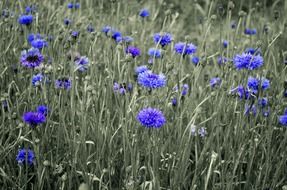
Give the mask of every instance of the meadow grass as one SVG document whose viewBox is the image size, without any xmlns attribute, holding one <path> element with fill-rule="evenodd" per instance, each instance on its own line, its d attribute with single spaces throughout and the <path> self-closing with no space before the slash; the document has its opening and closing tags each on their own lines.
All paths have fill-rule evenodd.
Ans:
<svg viewBox="0 0 287 190">
<path fill-rule="evenodd" d="M 21 189 L 25 190 L 56 189 L 111 189 L 198 190 L 231 190 L 235 189 L 254 190 L 274 190 L 287 188 L 287 170 L 286 159 L 287 131 L 278 120 L 278 116 L 283 114 L 287 104 L 284 96 L 287 67 L 284 63 L 286 56 L 286 18 L 287 4 L 284 0 L 255 2 L 251 1 L 221 1 L 216 0 L 196 1 L 174 1 L 86 0 L 79 0 L 80 9 L 67 9 L 68 1 L 44 0 L 19 0 L 11 1 L 5 0 L 0 2 L 0 10 L 8 11 L 8 16 L 0 16 L 0 96 L 2 105 L 0 115 L 0 189 Z M 46 60 L 38 67 L 29 70 L 20 64 L 21 51 L 27 50 L 31 47 L 26 38 L 31 33 L 40 33 L 48 40 L 48 46 L 40 50 Z M 154 73 L 163 73 L 167 79 L 167 85 L 162 88 L 150 90 L 139 85 L 134 71 L 135 67 L 146 64 Z M 270 89 L 260 90 L 252 100 L 241 99 L 229 91 L 241 84 L 245 86 L 249 76 L 260 78 L 264 77 L 270 80 Z M 235 55 L 243 52 L 249 47 L 260 49 L 264 62 L 263 66 L 255 70 L 237 70 L 232 60 Z M 159 108 L 165 116 L 167 122 L 160 128 L 146 128 L 137 119 L 138 112 L 145 107 Z M 134 40 L 131 44 L 141 49 L 141 56 L 133 58 L 125 52 L 127 44 L 119 43 L 101 31 L 106 24 L 117 29 L 125 36 L 131 36 Z M 49 109 L 45 123 L 35 127 L 31 127 L 23 121 L 22 116 L 26 112 L 35 110 L 39 105 L 46 105 Z M 174 45 L 179 41 L 191 43 L 197 46 L 197 51 L 193 56 L 198 56 L 200 60 L 197 65 L 192 63 L 190 56 L 177 54 L 174 50 Z M 35 152 L 35 159 L 32 165 L 18 164 L 16 158 L 18 149 L 29 148 Z M 19 15 L 25 12 L 25 6 L 37 5 L 32 14 L 34 18 L 33 23 L 28 26 L 18 24 Z M 153 42 L 153 34 L 166 31 L 172 35 L 173 41 L 164 48 Z M 80 72 L 73 62 L 78 54 L 89 58 L 89 68 L 84 72 Z M 132 84 L 133 90 L 122 95 L 114 91 L 114 82 Z M 69 77 L 72 82 L 69 90 L 55 88 L 54 82 L 61 77 Z M 151 46 L 161 49 L 162 57 L 158 59 L 152 57 L 153 64 L 148 64 L 150 57 L 146 54 Z M 260 97 L 268 97 L 268 117 L 263 116 L 258 103 Z M 45 81 L 35 87 L 31 82 L 33 75 L 41 72 L 45 77 Z M 257 114 L 245 114 L 245 104 L 257 106 Z M 219 77 L 222 82 L 212 89 L 209 81 L 214 77 Z M 141 18 L 138 11 L 146 7 L 150 13 L 149 17 Z M 256 35 L 244 35 L 245 28 L 257 28 Z M 181 96 L 182 84 L 188 84 L 189 88 L 187 95 Z M 228 58 L 226 62 L 218 64 L 219 56 Z M 71 31 L 78 31 L 80 35 L 76 38 L 71 37 Z M 86 28 L 89 24 L 95 28 L 95 32 L 88 32 Z M 205 129 L 204 134 L 195 134 L 194 129 Z M 72 21 L 68 26 L 64 24 L 65 17 Z M 172 98 L 177 98 L 177 106 L 172 105 Z M 226 48 L 221 44 L 225 40 L 229 41 Z M 230 27 L 234 20 L 235 28 Z M 178 91 L 173 90 L 175 86 L 179 87 Z"/>
</svg>

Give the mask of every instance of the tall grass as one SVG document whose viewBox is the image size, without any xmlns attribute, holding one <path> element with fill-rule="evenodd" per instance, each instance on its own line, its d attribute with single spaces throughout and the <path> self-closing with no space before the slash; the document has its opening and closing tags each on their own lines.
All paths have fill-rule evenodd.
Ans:
<svg viewBox="0 0 287 190">
<path fill-rule="evenodd" d="M 67 10 L 67 2 L 53 0 L 33 1 L 24 0 L 14 1 L 5 0 L 0 2 L 0 10 L 6 9 L 12 13 L 10 17 L 0 19 L 0 88 L 2 105 L 0 115 L 0 177 L 0 189 L 78 189 L 81 183 L 81 189 L 158 189 L 223 190 L 239 189 L 252 190 L 281 189 L 287 182 L 286 173 L 287 169 L 286 160 L 287 131 L 278 123 L 278 115 L 282 115 L 287 103 L 283 96 L 284 83 L 287 65 L 283 63 L 286 56 L 286 18 L 287 4 L 283 1 L 275 1 L 269 8 L 262 1 L 258 4 L 236 1 L 234 9 L 228 9 L 229 2 L 222 4 L 223 10 L 217 8 L 221 2 L 212 0 L 202 2 L 190 1 L 128 1 L 80 0 L 80 10 Z M 175 40 L 163 50 L 163 58 L 155 60 L 151 68 L 156 73 L 164 73 L 167 77 L 167 86 L 150 92 L 138 85 L 134 73 L 134 67 L 148 63 L 147 51 L 151 47 L 160 47 L 153 42 L 152 35 L 158 32 L 170 32 Z M 268 97 L 270 109 L 270 117 L 263 117 L 259 111 L 255 116 L 244 114 L 245 101 L 230 94 L 230 89 L 247 82 L 248 76 L 267 77 L 271 82 L 271 88 L 264 92 L 259 91 L 260 97 Z M 42 52 L 45 57 L 45 62 L 41 67 L 31 70 L 23 68 L 19 62 L 21 51 L 30 47 L 27 41 L 28 33 L 40 33 L 53 38 Z M 247 47 L 260 48 L 264 59 L 264 66 L 258 70 L 250 71 L 236 70 L 230 60 L 220 66 L 217 62 L 218 55 L 232 59 L 235 54 L 242 53 Z M 133 44 L 141 49 L 142 55 L 134 59 L 125 54 L 125 44 L 117 44 L 100 31 L 104 25 L 109 25 L 134 38 Z M 146 128 L 140 125 L 136 118 L 137 113 L 144 107 L 157 107 L 163 112 L 167 120 L 166 125 L 159 129 Z M 23 112 L 34 110 L 39 105 L 47 105 L 50 109 L 46 123 L 33 129 L 22 121 Z M 200 57 L 200 63 L 196 66 L 191 62 L 189 57 L 175 54 L 173 47 L 177 41 L 187 41 L 196 44 L 198 48 L 196 55 Z M 35 153 L 35 166 L 18 165 L 15 158 L 19 149 L 24 147 L 31 148 Z M 21 26 L 17 21 L 19 15 L 24 12 L 26 5 L 37 5 L 32 26 Z M 75 70 L 73 59 L 77 52 L 89 58 L 90 66 L 86 73 Z M 69 90 L 59 90 L 54 87 L 54 81 L 62 76 L 71 77 L 73 87 Z M 124 95 L 116 94 L 113 89 L 114 82 L 133 84 L 133 91 Z M 40 87 L 32 87 L 31 77 L 40 72 L 44 73 L 50 82 L 43 83 Z M 185 83 L 189 85 L 191 91 L 180 101 L 180 92 L 174 92 L 174 86 L 180 86 Z M 218 88 L 210 88 L 209 80 L 217 75 L 223 81 Z M 206 127 L 207 136 L 193 135 L 192 128 Z M 144 7 L 148 8 L 151 14 L 148 18 L 139 18 L 138 11 Z M 244 35 L 244 27 L 257 28 L 257 34 L 253 36 Z M 78 40 L 69 40 L 72 30 L 80 31 Z M 91 33 L 85 31 L 89 23 L 97 30 Z M 64 26 L 64 17 L 73 21 L 69 26 Z M 177 97 L 179 105 L 173 106 L 171 102 L 173 97 Z M 222 45 L 222 40 L 228 40 L 229 44 L 225 50 Z M 273 12 L 279 10 L 280 18 L 274 19 Z M 233 20 L 238 24 L 235 30 L 230 27 Z M 243 5 L 247 7 L 244 14 L 239 12 Z M 269 28 L 268 33 L 262 31 L 266 23 Z"/>
</svg>

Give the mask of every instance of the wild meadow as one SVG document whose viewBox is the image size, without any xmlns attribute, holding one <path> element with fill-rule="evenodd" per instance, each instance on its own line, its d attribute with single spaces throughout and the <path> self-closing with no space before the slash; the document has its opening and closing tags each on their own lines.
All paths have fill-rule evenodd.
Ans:
<svg viewBox="0 0 287 190">
<path fill-rule="evenodd" d="M 287 35 L 286 0 L 239 1 L 221 0 L 76 0 L 0 0 L 0 186 L 0 190 L 124 190 L 287 190 L 287 184 Z"/>
</svg>

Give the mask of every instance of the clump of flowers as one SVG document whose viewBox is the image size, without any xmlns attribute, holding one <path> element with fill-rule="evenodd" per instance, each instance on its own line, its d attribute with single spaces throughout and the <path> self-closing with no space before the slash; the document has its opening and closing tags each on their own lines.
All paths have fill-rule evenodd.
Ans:
<svg viewBox="0 0 287 190">
<path fill-rule="evenodd" d="M 204 137 L 207 135 L 207 132 L 205 127 L 201 127 L 199 128 L 197 127 L 198 126 L 192 125 L 190 129 L 192 131 L 190 131 L 193 136 L 197 136 L 198 135 L 203 138 Z"/>
<path fill-rule="evenodd" d="M 142 126 L 149 128 L 161 128 L 166 122 L 166 120 L 164 115 L 159 109 L 148 107 L 150 108 L 145 108 L 140 111 L 139 112 L 137 116 L 137 120 L 139 121 Z"/>
<path fill-rule="evenodd" d="M 42 49 L 43 48 L 48 46 L 48 42 L 39 34 L 35 34 L 31 33 L 32 34 L 29 34 L 27 39 L 28 39 L 29 44 L 34 48 Z"/>
<path fill-rule="evenodd" d="M 127 87 L 125 83 L 120 84 L 116 82 L 114 82 L 114 84 L 113 89 L 115 93 L 118 93 L 122 95 L 125 95 L 127 91 L 130 92 L 132 91 L 133 87 L 133 86 L 130 82 Z"/>
<path fill-rule="evenodd" d="M 253 29 L 249 28 L 246 28 L 244 31 L 245 34 L 248 35 L 254 35 L 258 32 L 257 31 L 254 27 Z"/>
</svg>

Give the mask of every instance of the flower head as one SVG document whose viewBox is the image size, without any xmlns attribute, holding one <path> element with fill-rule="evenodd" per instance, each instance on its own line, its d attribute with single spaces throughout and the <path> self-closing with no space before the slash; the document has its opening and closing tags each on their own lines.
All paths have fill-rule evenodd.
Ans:
<svg viewBox="0 0 287 190">
<path fill-rule="evenodd" d="M 148 55 L 152 58 L 160 58 L 161 56 L 161 50 L 159 49 L 154 48 L 150 48 L 148 51 Z"/>
<path fill-rule="evenodd" d="M 23 165 L 27 163 L 29 165 L 33 165 L 35 158 L 34 152 L 32 150 L 28 149 L 20 149 L 18 152 L 17 156 L 16 157 L 16 162 L 17 160 L 18 164 Z"/>
<path fill-rule="evenodd" d="M 163 47 L 171 43 L 172 39 L 172 35 L 170 33 L 166 33 L 160 34 L 161 33 L 158 33 L 154 34 L 153 38 L 155 43 L 158 44 L 159 44 Z"/>
<path fill-rule="evenodd" d="M 146 9 L 141 9 L 139 13 L 139 16 L 144 17 L 142 18 L 147 17 L 150 15 L 150 14 L 148 10 Z"/>
<path fill-rule="evenodd" d="M 86 56 L 82 56 L 80 57 L 75 59 L 75 65 L 77 66 L 78 70 L 82 72 L 87 70 L 88 68 L 89 60 Z"/>
<path fill-rule="evenodd" d="M 37 108 L 37 112 L 42 114 L 46 116 L 47 116 L 47 115 L 49 111 L 48 107 L 44 105 L 39 105 Z"/>
<path fill-rule="evenodd" d="M 140 124 L 148 128 L 159 128 L 163 126 L 166 122 L 166 120 L 162 112 L 159 110 L 155 108 L 152 108 L 148 107 L 150 108 L 145 108 L 140 111 L 137 116 L 137 120 L 141 123 Z"/>
<path fill-rule="evenodd" d="M 175 44 L 174 49 L 176 53 L 184 55 L 189 55 L 195 53 L 197 49 L 197 47 L 191 43 L 188 44 L 183 42 L 179 42 Z"/>
<path fill-rule="evenodd" d="M 32 127 L 36 127 L 36 126 L 45 122 L 46 122 L 46 118 L 44 114 L 37 112 L 28 112 L 24 113 L 24 114 L 22 118 L 24 122 L 28 124 Z"/>
<path fill-rule="evenodd" d="M 39 86 L 44 79 L 44 75 L 40 73 L 35 75 L 32 77 L 32 84 L 35 88 L 35 86 Z"/>
<path fill-rule="evenodd" d="M 63 78 L 57 79 L 55 82 L 55 87 L 59 89 L 67 89 L 67 90 L 71 88 L 72 83 L 71 79 L 64 77 Z"/>
<path fill-rule="evenodd" d="M 30 15 L 21 15 L 18 19 L 19 24 L 24 25 L 30 25 L 33 21 L 33 16 L 29 14 Z"/>
<path fill-rule="evenodd" d="M 213 88 L 220 85 L 221 83 L 221 79 L 219 77 L 215 77 L 211 79 L 210 82 L 210 86 Z"/>
<path fill-rule="evenodd" d="M 191 60 L 194 65 L 197 65 L 198 64 L 200 60 L 198 56 L 192 56 Z"/>
<path fill-rule="evenodd" d="M 226 40 L 224 40 L 223 43 L 222 43 L 224 48 L 227 48 L 228 44 L 228 41 Z"/>
<path fill-rule="evenodd" d="M 22 65 L 23 66 L 29 68 L 33 68 L 37 67 L 44 61 L 44 57 L 43 56 L 37 48 L 32 48 L 27 51 L 26 50 L 22 51 L 20 61 Z"/>
<path fill-rule="evenodd" d="M 95 31 L 95 29 L 90 23 L 87 27 L 87 31 L 91 33 Z"/>
<path fill-rule="evenodd" d="M 250 28 L 246 28 L 244 31 L 245 34 L 248 35 L 254 35 L 258 32 L 257 31 L 255 28 L 251 29 Z"/>
<path fill-rule="evenodd" d="M 166 77 L 162 74 L 157 74 L 151 73 L 153 72 L 149 70 L 144 72 L 143 72 L 139 74 L 137 79 L 138 83 L 139 84 L 144 87 L 152 89 L 160 88 L 165 86 L 166 84 Z"/>
<path fill-rule="evenodd" d="M 261 88 L 264 90 L 268 89 L 270 86 L 270 81 L 268 79 L 264 78 L 262 79 L 261 80 Z"/>
<path fill-rule="evenodd" d="M 128 46 L 126 49 L 126 53 L 129 54 L 134 58 L 141 55 L 141 52 L 139 48 L 132 46 Z"/>
<path fill-rule="evenodd" d="M 262 66 L 264 62 L 262 56 L 258 55 L 253 55 L 249 53 L 242 53 L 241 55 L 237 54 L 233 59 L 234 64 L 235 66 L 238 70 L 243 69 L 253 70 L 258 68 Z"/>
<path fill-rule="evenodd" d="M 257 93 L 259 89 L 259 87 L 260 81 L 256 78 L 252 77 L 248 77 L 247 85 L 250 90 L 254 93 Z"/>
<path fill-rule="evenodd" d="M 102 32 L 106 34 L 106 36 L 111 29 L 112 29 L 111 26 L 105 26 L 102 28 Z"/>
<path fill-rule="evenodd" d="M 284 115 L 279 116 L 279 123 L 284 126 L 287 126 L 287 109 L 285 109 L 285 111 Z"/>
</svg>

